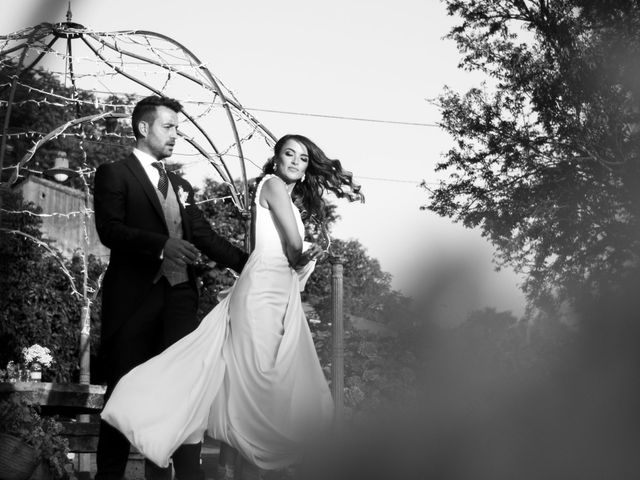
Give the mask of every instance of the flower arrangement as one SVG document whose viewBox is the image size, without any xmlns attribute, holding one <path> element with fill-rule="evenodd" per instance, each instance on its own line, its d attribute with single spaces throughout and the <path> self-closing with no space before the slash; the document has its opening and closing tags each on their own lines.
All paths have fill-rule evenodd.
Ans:
<svg viewBox="0 0 640 480">
<path fill-rule="evenodd" d="M 35 344 L 31 346 L 23 348 L 22 352 L 25 364 L 29 365 L 33 363 L 33 362 L 37 362 L 46 367 L 50 367 L 53 362 L 53 358 L 49 348 L 40 346 L 39 344 Z"/>
</svg>

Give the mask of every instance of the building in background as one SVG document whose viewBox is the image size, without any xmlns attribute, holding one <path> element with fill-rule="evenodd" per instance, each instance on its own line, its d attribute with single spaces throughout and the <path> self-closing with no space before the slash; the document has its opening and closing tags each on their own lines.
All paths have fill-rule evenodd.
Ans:
<svg viewBox="0 0 640 480">
<path fill-rule="evenodd" d="M 24 202 L 33 204 L 41 209 L 43 214 L 41 229 L 44 240 L 50 241 L 65 257 L 70 258 L 76 253 L 82 253 L 85 229 L 83 222 L 86 222 L 88 237 L 88 243 L 87 254 L 93 255 L 103 262 L 108 262 L 109 250 L 100 241 L 97 233 L 92 209 L 87 217 L 82 214 L 85 203 L 84 192 L 38 176 L 30 176 L 14 186 L 13 189 L 21 192 Z M 90 195 L 88 206 L 92 208 L 93 199 Z"/>
</svg>

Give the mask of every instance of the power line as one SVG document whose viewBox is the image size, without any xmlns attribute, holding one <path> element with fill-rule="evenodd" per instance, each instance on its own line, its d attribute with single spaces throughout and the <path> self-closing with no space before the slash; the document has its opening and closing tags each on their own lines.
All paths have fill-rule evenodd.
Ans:
<svg viewBox="0 0 640 480">
<path fill-rule="evenodd" d="M 269 109 L 263 109 L 246 107 L 243 109 L 250 111 L 273 113 L 292 115 L 325 118 L 345 120 L 360 121 L 378 123 L 404 125 L 412 126 L 435 127 L 439 127 L 438 124 L 389 120 L 364 118 L 360 117 L 355 117 L 334 115 L 298 112 L 285 111 Z"/>
<path fill-rule="evenodd" d="M 377 177 L 361 175 L 354 173 L 354 178 L 356 181 L 361 180 L 369 180 L 383 182 L 412 184 L 416 186 L 425 185 L 438 185 L 438 182 L 429 182 L 421 180 L 398 179 L 382 177 Z M 185 162 L 180 162 L 180 169 L 189 168 L 206 163 L 210 163 L 207 160 L 201 159 Z M 253 161 L 245 157 L 244 159 L 248 161 L 261 172 L 262 167 L 257 164 Z M 190 155 L 182 155 L 186 157 Z"/>
<path fill-rule="evenodd" d="M 428 123 L 401 121 L 382 119 L 375 119 L 360 117 L 346 116 L 305 112 L 296 112 L 273 109 L 267 109 L 248 107 L 242 107 L 243 110 L 249 111 L 271 113 L 290 115 L 332 119 L 356 121 L 375 123 L 389 124 L 409 126 L 416 126 L 437 128 L 440 126 L 435 123 Z M 223 105 L 216 103 L 212 103 L 211 101 L 193 100 L 181 100 L 182 104 L 203 105 L 220 107 Z M 124 92 L 113 92 L 96 90 L 92 90 L 92 93 L 101 94 L 126 95 L 131 95 Z M 73 100 L 69 99 L 69 101 L 79 102 L 79 100 Z M 113 105 L 115 106 L 122 107 L 122 105 Z M 23 86 L 33 89 L 27 85 Z M 46 92 L 41 92 L 50 95 L 52 95 Z M 83 103 L 90 103 L 88 100 Z M 105 104 L 105 106 L 113 106 L 111 105 Z M 138 96 L 142 97 L 142 95 L 133 95 Z"/>
<path fill-rule="evenodd" d="M 438 185 L 438 182 L 427 182 L 423 180 L 414 180 L 400 179 L 396 179 L 381 177 L 374 177 L 358 175 L 354 175 L 356 180 L 361 179 L 371 180 L 376 181 L 398 183 L 406 183 L 413 184 L 417 186 L 424 185 Z"/>
</svg>

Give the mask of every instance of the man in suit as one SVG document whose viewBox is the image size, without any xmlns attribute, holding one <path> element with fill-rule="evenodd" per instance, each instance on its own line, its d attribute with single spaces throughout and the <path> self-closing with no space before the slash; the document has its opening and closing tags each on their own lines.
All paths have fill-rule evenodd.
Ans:
<svg viewBox="0 0 640 480">
<path fill-rule="evenodd" d="M 177 137 L 178 115 L 182 107 L 176 100 L 157 96 L 143 98 L 135 107 L 131 118 L 136 144 L 132 154 L 124 160 L 102 165 L 96 170 L 94 195 L 96 226 L 101 242 L 111 250 L 110 261 L 103 280 L 101 350 L 107 385 L 107 399 L 120 378 L 133 368 L 159 353 L 197 327 L 197 308 L 198 294 L 193 265 L 201 252 L 220 264 L 240 272 L 248 256 L 214 232 L 195 204 L 193 189 L 187 181 L 165 169 L 163 160 L 171 156 Z M 97 480 L 119 480 L 123 477 L 130 448 L 128 441 L 118 430 L 101 421 L 97 455 Z M 200 445 L 182 445 L 172 457 L 178 480 L 201 480 L 204 476 L 200 466 Z M 163 471 L 150 465 L 151 476 L 162 476 Z"/>
</svg>

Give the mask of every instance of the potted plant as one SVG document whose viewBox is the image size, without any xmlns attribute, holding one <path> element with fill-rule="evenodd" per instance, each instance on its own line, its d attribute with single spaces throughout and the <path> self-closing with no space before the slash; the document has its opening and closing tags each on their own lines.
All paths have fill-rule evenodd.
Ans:
<svg viewBox="0 0 640 480">
<path fill-rule="evenodd" d="M 14 396 L 0 401 L 0 457 L 0 478 L 10 478 L 16 480 L 32 478 L 33 471 L 48 474 L 54 480 L 68 479 L 71 462 L 68 458 L 68 442 L 61 434 L 63 429 L 62 424 L 53 418 L 40 416 L 38 408 L 19 396 Z M 14 464 L 18 457 L 25 458 L 35 455 L 35 461 L 26 462 L 31 470 L 23 473 L 17 471 L 22 467 Z M 9 451 L 1 451 L 10 447 Z"/>
</svg>

